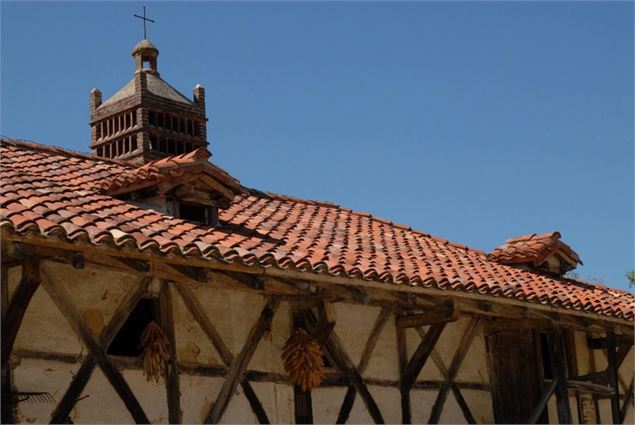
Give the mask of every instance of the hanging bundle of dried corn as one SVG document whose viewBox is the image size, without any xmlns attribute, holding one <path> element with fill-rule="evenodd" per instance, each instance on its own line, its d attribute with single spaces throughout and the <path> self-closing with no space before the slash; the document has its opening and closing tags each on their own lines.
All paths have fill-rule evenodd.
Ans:
<svg viewBox="0 0 635 425">
<path fill-rule="evenodd" d="M 292 383 L 301 387 L 303 392 L 319 386 L 324 376 L 324 366 L 320 344 L 303 329 L 298 329 L 294 333 L 287 341 L 283 348 L 282 357 L 285 370 L 289 373 Z"/>
<path fill-rule="evenodd" d="M 152 378 L 158 383 L 161 377 L 164 376 L 170 355 L 169 347 L 169 343 L 166 336 L 163 331 L 157 323 L 153 321 L 148 324 L 141 336 L 141 344 L 144 370 L 144 374 L 149 382 Z"/>
</svg>

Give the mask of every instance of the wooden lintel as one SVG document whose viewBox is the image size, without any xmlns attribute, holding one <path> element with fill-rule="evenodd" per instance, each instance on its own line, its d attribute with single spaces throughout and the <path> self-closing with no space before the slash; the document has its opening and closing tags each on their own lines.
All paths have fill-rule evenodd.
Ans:
<svg viewBox="0 0 635 425">
<path fill-rule="evenodd" d="M 566 382 L 567 387 L 573 389 L 577 390 L 581 392 L 585 392 L 595 394 L 601 397 L 610 397 L 614 395 L 614 391 L 611 387 L 590 382 L 586 381 L 580 381 L 569 379 Z"/>
<path fill-rule="evenodd" d="M 597 383 L 608 383 L 608 371 L 604 370 L 599 372 L 593 372 L 588 374 L 571 377 L 570 380 L 576 381 L 583 382 L 593 381 Z"/>
<path fill-rule="evenodd" d="M 138 272 L 145 273 L 149 272 L 151 268 L 149 262 L 147 261 L 122 257 L 110 257 L 112 258 L 126 267 Z"/>
<path fill-rule="evenodd" d="M 419 313 L 402 315 L 397 318 L 397 326 L 401 328 L 411 328 L 421 326 L 425 326 L 445 322 L 452 322 L 458 320 L 459 316 L 458 312 L 454 308 L 453 304 L 450 299 L 450 305 L 445 305 L 440 307 L 436 307 Z"/>
<path fill-rule="evenodd" d="M 587 344 L 589 348 L 595 350 L 606 349 L 608 345 L 608 337 L 601 338 L 587 338 Z M 623 335 L 617 336 L 616 334 L 615 339 L 615 346 L 633 346 L 634 342 L 632 335 Z"/>
<path fill-rule="evenodd" d="M 219 272 L 244 285 L 249 288 L 260 291 L 264 290 L 265 286 L 265 282 L 261 277 L 249 274 L 228 271 L 226 272 Z"/>
<path fill-rule="evenodd" d="M 208 281 L 207 269 L 199 267 L 193 267 L 174 264 L 167 264 L 171 269 L 184 276 L 191 280 L 202 283 Z"/>
</svg>

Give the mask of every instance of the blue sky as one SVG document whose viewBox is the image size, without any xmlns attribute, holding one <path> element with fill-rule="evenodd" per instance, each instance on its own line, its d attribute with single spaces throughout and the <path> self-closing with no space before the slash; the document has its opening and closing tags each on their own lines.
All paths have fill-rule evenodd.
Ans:
<svg viewBox="0 0 635 425">
<path fill-rule="evenodd" d="M 601 278 L 607 285 L 626 288 L 625 272 L 634 267 L 633 170 L 633 2 L 504 2 L 304 3 L 148 2 L 148 16 L 158 21 L 149 25 L 148 38 L 160 49 L 159 70 L 164 79 L 188 96 L 197 82 L 207 89 L 208 133 L 214 162 L 232 173 L 247 186 L 312 199 L 329 200 L 488 251 L 519 234 L 558 230 L 586 263 L 577 270 L 583 278 Z M 132 48 L 142 37 L 142 25 L 132 14 L 141 12 L 141 2 L 2 2 L 1 134 L 84 151 L 89 150 L 88 92 L 97 86 L 107 99 L 133 76 Z"/>
</svg>

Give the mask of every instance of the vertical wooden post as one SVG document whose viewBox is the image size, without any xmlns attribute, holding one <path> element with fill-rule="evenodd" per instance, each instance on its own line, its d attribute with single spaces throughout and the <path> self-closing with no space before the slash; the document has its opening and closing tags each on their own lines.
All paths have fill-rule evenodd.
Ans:
<svg viewBox="0 0 635 425">
<path fill-rule="evenodd" d="M 400 393 L 401 399 L 402 421 L 403 424 L 411 424 L 410 390 L 404 391 L 403 379 L 408 360 L 407 355 L 407 347 L 406 342 L 405 329 L 396 326 L 397 338 L 397 345 L 399 365 L 400 375 Z"/>
<path fill-rule="evenodd" d="M 614 330 L 609 328 L 607 331 L 607 348 L 608 371 L 609 383 L 615 393 L 611 397 L 612 423 L 616 424 L 621 423 L 620 403 L 619 394 L 619 389 L 618 370 L 616 356 L 616 346 Z"/>
<path fill-rule="evenodd" d="M 564 338 L 563 343 L 564 343 L 568 377 L 569 376 L 573 377 L 578 376 L 577 355 L 577 348 L 575 342 L 575 336 L 572 330 L 567 330 L 563 335 Z M 575 391 L 576 405 L 578 417 L 578 421 L 580 424 L 585 423 L 584 413 L 582 406 L 582 401 L 580 396 L 580 392 L 576 389 Z"/>
<path fill-rule="evenodd" d="M 549 336 L 549 343 L 551 356 L 553 379 L 558 381 L 555 390 L 557 403 L 557 407 L 559 423 L 564 424 L 572 424 L 572 417 L 569 402 L 568 394 L 566 369 L 564 361 L 562 341 L 561 333 L 561 329 L 555 327 Z"/>
<path fill-rule="evenodd" d="M 303 391 L 300 386 L 294 384 L 294 408 L 295 424 L 310 424 L 314 422 L 313 418 L 312 403 L 311 390 Z M 304 316 L 300 310 L 299 306 L 294 304 L 292 307 L 291 317 L 292 315 L 292 332 L 295 332 L 298 328 L 307 329 Z"/>
<path fill-rule="evenodd" d="M 160 323 L 163 330 L 167 337 L 170 347 L 170 360 L 167 366 L 165 383 L 166 383 L 169 423 L 172 424 L 180 424 L 182 419 L 182 412 L 180 406 L 180 387 L 178 365 L 176 350 L 176 346 L 173 313 L 173 305 L 171 291 L 168 281 L 162 281 L 159 296 L 159 303 Z"/>
<path fill-rule="evenodd" d="M 40 279 L 39 260 L 35 258 L 29 258 L 23 263 L 22 270 L 22 277 L 10 301 L 7 306 L 2 324 L 1 356 L 2 368 L 4 368 L 8 363 L 18 331 L 29 304 L 33 296 L 40 284 Z"/>
<path fill-rule="evenodd" d="M 3 397 L 1 407 L 1 421 L 3 424 L 16 422 L 15 417 L 14 404 L 10 397 L 13 391 L 11 365 L 8 363 L 3 365 L 1 371 L 1 393 Z M 2 323 L 4 323 L 6 310 L 7 310 L 9 298 L 8 283 L 8 267 L 2 267 L 0 280 L 1 288 L 1 292 L 0 299 L 2 315 Z"/>
</svg>

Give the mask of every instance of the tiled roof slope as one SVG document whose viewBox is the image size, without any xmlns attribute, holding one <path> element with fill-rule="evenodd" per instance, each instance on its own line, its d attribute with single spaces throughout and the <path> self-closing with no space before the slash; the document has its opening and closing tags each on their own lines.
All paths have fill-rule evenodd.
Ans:
<svg viewBox="0 0 635 425">
<path fill-rule="evenodd" d="M 130 165 L 25 142 L 3 141 L 0 151 L 0 225 L 4 231 L 115 246 L 160 254 L 222 259 L 226 261 L 269 267 L 287 268 L 374 280 L 388 283 L 476 293 L 497 297 L 505 297 L 632 320 L 635 312 L 635 296 L 628 292 L 570 279 L 553 277 L 489 261 L 484 253 L 381 219 L 329 203 L 308 201 L 252 190 L 246 195 L 239 195 L 230 207 L 220 213 L 222 228 L 203 227 L 100 194 L 94 190 L 105 178 L 132 170 Z"/>
</svg>

